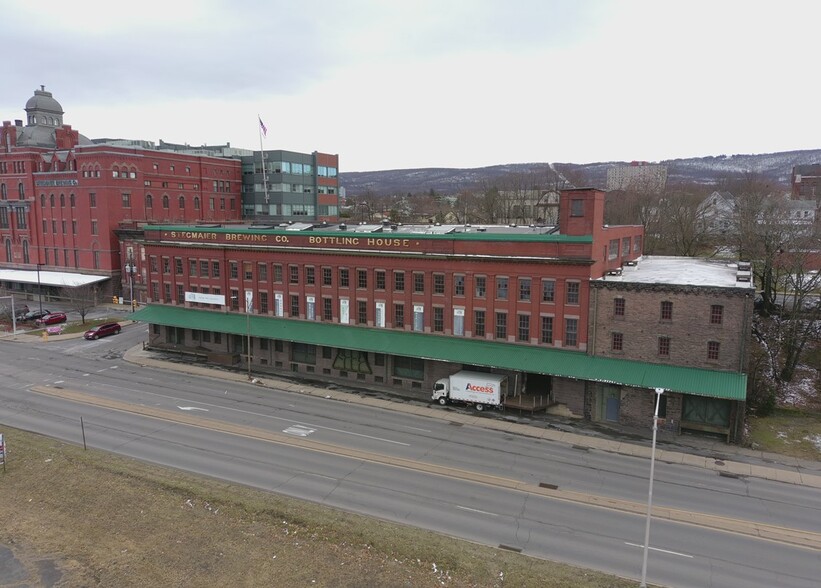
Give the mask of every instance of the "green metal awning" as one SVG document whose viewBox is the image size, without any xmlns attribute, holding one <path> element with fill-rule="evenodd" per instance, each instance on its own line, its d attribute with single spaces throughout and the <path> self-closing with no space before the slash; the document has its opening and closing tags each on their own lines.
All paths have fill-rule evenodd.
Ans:
<svg viewBox="0 0 821 588">
<path fill-rule="evenodd" d="M 731 400 L 746 400 L 747 374 L 589 356 L 582 352 L 525 345 L 516 345 L 479 339 L 424 334 L 399 330 L 350 326 L 331 323 L 202 310 L 152 304 L 129 317 L 134 320 L 160 325 L 241 335 L 249 334 L 254 337 L 284 340 L 294 342 L 474 365 L 645 388 L 663 388 L 670 391 Z"/>
</svg>

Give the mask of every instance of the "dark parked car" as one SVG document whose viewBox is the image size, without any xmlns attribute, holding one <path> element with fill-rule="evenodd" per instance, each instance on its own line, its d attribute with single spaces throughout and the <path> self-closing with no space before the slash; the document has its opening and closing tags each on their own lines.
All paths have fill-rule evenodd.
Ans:
<svg viewBox="0 0 821 588">
<path fill-rule="evenodd" d="M 34 310 L 26 313 L 20 320 L 27 321 L 35 321 L 51 313 L 51 311 L 46 309 L 41 310 Z"/>
<path fill-rule="evenodd" d="M 67 317 L 65 313 L 61 312 L 57 312 L 53 313 L 47 314 L 36 320 L 36 325 L 48 325 L 62 323 L 67 321 Z"/>
<path fill-rule="evenodd" d="M 84 338 L 89 340 L 93 339 L 95 340 L 108 335 L 119 334 L 121 330 L 121 325 L 118 323 L 108 323 L 99 325 L 88 330 L 84 334 Z"/>
<path fill-rule="evenodd" d="M 22 305 L 24 306 L 15 308 L 15 318 L 19 321 L 24 320 L 24 316 L 30 312 L 30 308 L 26 305 Z"/>
</svg>

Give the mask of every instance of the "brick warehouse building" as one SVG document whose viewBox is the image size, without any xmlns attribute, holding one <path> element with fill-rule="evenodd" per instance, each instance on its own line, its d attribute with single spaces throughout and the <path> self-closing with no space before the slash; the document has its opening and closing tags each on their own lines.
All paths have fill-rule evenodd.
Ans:
<svg viewBox="0 0 821 588">
<path fill-rule="evenodd" d="M 510 406 L 562 409 L 579 418 L 628 423 L 650 423 L 654 387 L 666 388 L 665 412 L 672 425 L 735 435 L 746 386 L 746 348 L 752 304 L 749 285 L 737 287 L 734 270 L 721 268 L 734 279 L 721 285 L 661 288 L 627 286 L 631 268 L 641 269 L 643 227 L 603 225 L 604 192 L 581 188 L 561 192 L 558 227 L 353 225 L 318 223 L 223 226 L 219 225 L 145 225 L 143 241 L 134 243 L 147 263 L 149 305 L 134 317 L 151 324 L 148 346 L 191 353 L 207 361 L 248 365 L 249 372 L 293 375 L 356 385 L 395 389 L 420 399 L 429 399 L 434 380 L 463 368 L 507 373 L 510 377 Z M 709 353 L 681 344 L 694 336 L 689 327 L 705 307 L 722 306 L 722 323 L 708 345 Z M 622 297 L 626 311 L 621 322 L 603 310 Z M 663 319 L 651 316 L 652 305 L 662 309 Z"/>
</svg>

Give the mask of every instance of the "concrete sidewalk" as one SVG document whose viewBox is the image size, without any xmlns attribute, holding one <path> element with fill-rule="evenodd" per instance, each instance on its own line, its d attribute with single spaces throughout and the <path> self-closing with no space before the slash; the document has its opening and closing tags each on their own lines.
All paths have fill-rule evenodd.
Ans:
<svg viewBox="0 0 821 588">
<path fill-rule="evenodd" d="M 364 405 L 480 427 L 602 451 L 645 458 L 650 458 L 652 449 L 649 441 L 622 434 L 617 431 L 587 430 L 574 431 L 572 425 L 512 417 L 491 412 L 476 415 L 467 410 L 446 409 L 439 406 L 406 399 L 394 399 L 366 394 L 361 391 L 322 387 L 268 375 L 254 377 L 252 383 L 257 386 L 280 389 L 339 401 Z M 821 488 L 821 463 L 747 449 L 710 439 L 692 438 L 685 442 L 677 437 L 672 437 L 656 445 L 656 459 L 664 462 L 699 467 L 733 477 L 752 477 L 812 487 Z M 245 372 L 176 360 L 161 352 L 148 351 L 138 346 L 127 351 L 123 358 L 130 363 L 229 381 L 249 383 Z"/>
</svg>

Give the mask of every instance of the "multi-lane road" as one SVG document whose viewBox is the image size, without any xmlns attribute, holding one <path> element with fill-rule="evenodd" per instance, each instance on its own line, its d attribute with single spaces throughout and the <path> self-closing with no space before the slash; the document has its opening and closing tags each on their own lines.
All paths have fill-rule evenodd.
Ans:
<svg viewBox="0 0 821 588">
<path fill-rule="evenodd" d="M 80 416 L 90 446 L 390 520 L 410 524 L 491 545 L 638 579 L 641 570 L 649 465 L 646 459 L 601 452 L 403 412 L 393 411 L 213 377 L 203 377 L 124 362 L 123 352 L 146 338 L 145 325 L 131 325 L 119 335 L 96 341 L 0 341 L 0 423 L 81 443 Z M 817 489 L 753 478 L 719 476 L 715 471 L 657 462 L 653 502 L 670 520 L 653 519 L 647 580 L 668 586 L 816 587 L 821 576 L 821 492 Z"/>
</svg>

